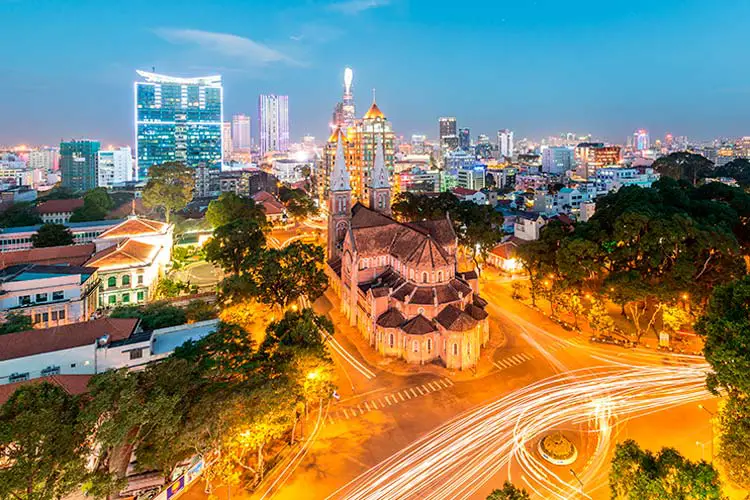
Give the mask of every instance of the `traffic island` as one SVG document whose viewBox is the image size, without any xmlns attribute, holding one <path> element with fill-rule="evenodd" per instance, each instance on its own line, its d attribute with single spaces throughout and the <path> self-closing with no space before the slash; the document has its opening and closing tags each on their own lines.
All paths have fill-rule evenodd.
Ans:
<svg viewBox="0 0 750 500">
<path fill-rule="evenodd" d="M 578 458 L 578 451 L 572 441 L 563 435 L 561 432 L 557 431 L 546 436 L 539 440 L 537 448 L 541 456 L 547 461 L 555 465 L 562 466 L 572 465 Z"/>
</svg>

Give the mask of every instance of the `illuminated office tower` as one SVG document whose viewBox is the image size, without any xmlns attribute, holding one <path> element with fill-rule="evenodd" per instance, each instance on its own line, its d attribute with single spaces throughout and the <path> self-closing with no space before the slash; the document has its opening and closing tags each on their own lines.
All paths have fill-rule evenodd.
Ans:
<svg viewBox="0 0 750 500">
<path fill-rule="evenodd" d="M 269 152 L 288 152 L 289 146 L 288 96 L 269 94 L 259 95 L 258 118 L 259 123 L 260 153 L 262 157 Z"/>
<path fill-rule="evenodd" d="M 61 183 L 62 187 L 69 188 L 75 191 L 85 191 L 96 188 L 98 183 L 97 172 L 97 163 L 100 144 L 98 141 L 83 140 L 75 140 L 67 142 L 60 142 L 60 165 Z"/>
<path fill-rule="evenodd" d="M 471 145 L 471 141 L 470 130 L 469 128 L 462 128 L 458 130 L 459 144 L 459 148 L 465 151 L 468 151 Z"/>
<path fill-rule="evenodd" d="M 249 116 L 242 114 L 235 114 L 232 119 L 232 142 L 234 150 L 241 150 L 246 151 L 251 149 L 252 142 L 251 141 L 251 121 Z"/>
<path fill-rule="evenodd" d="M 171 161 L 180 161 L 193 168 L 203 164 L 211 168 L 220 168 L 222 162 L 223 92 L 220 75 L 192 78 L 181 78 L 140 71 L 136 71 L 143 80 L 135 82 L 136 171 L 138 179 L 146 178 L 149 167 Z"/>
<path fill-rule="evenodd" d="M 133 180 L 133 164 L 131 148 L 128 146 L 116 149 L 112 148 L 105 150 L 100 150 L 98 153 L 97 176 L 98 180 L 98 186 L 110 188 L 116 185 L 131 181 Z"/>
<path fill-rule="evenodd" d="M 500 158 L 506 157 L 507 158 L 512 158 L 514 153 L 514 132 L 507 129 L 503 129 L 498 131 L 497 137 L 498 139 L 498 154 Z"/>
<path fill-rule="evenodd" d="M 650 149 L 650 141 L 649 132 L 644 129 L 639 129 L 634 132 L 633 137 L 633 146 L 634 150 L 638 151 L 642 151 Z"/>
<path fill-rule="evenodd" d="M 222 127 L 222 144 L 223 156 L 225 161 L 228 161 L 233 151 L 232 126 L 232 122 L 223 122 Z"/>
</svg>

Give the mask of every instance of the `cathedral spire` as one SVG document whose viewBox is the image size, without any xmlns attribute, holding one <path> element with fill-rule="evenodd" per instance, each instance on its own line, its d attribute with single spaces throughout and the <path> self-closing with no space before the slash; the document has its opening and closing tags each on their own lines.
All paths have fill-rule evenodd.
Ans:
<svg viewBox="0 0 750 500">
<path fill-rule="evenodd" d="M 374 154 L 374 165 L 370 177 L 371 181 L 370 188 L 375 189 L 390 189 L 389 175 L 385 163 L 385 148 L 380 135 L 378 134 Z"/>
<path fill-rule="evenodd" d="M 350 176 L 346 166 L 345 155 L 341 133 L 339 130 L 337 149 L 336 149 L 334 166 L 331 174 L 330 185 L 330 191 L 351 191 Z"/>
</svg>

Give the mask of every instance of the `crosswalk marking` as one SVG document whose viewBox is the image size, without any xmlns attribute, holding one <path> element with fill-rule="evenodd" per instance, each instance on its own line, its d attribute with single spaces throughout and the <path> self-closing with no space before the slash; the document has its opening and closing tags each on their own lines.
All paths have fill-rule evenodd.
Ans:
<svg viewBox="0 0 750 500">
<path fill-rule="evenodd" d="M 416 387 L 416 389 L 419 393 L 420 395 L 424 395 L 424 394 L 420 387 Z"/>
<path fill-rule="evenodd" d="M 520 365 L 524 363 L 533 359 L 533 356 L 526 353 L 520 353 L 511 355 L 501 360 L 493 361 L 493 365 L 500 371 L 506 370 L 506 369 Z"/>
<path fill-rule="evenodd" d="M 410 391 L 414 397 L 417 397 L 417 395 L 414 391 L 413 388 L 409 388 L 408 391 Z"/>
</svg>

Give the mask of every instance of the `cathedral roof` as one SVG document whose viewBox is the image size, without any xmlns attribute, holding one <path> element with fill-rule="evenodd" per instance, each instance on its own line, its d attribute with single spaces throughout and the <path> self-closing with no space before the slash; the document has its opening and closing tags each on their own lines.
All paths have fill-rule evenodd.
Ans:
<svg viewBox="0 0 750 500">
<path fill-rule="evenodd" d="M 375 102 L 373 102 L 370 108 L 364 116 L 365 119 L 374 119 L 378 118 L 381 119 L 385 119 L 385 116 L 379 108 Z"/>
<path fill-rule="evenodd" d="M 437 331 L 437 329 L 431 321 L 421 314 L 419 314 L 411 319 L 405 324 L 401 328 L 405 333 L 415 335 L 423 335 Z"/>
<path fill-rule="evenodd" d="M 386 328 L 398 328 L 404 323 L 405 319 L 401 312 L 394 308 L 390 308 L 380 316 L 377 320 L 377 325 Z"/>
<path fill-rule="evenodd" d="M 451 304 L 445 307 L 438 315 L 436 319 L 445 329 L 455 331 L 467 331 L 476 326 L 477 322 L 473 317 Z"/>
</svg>

